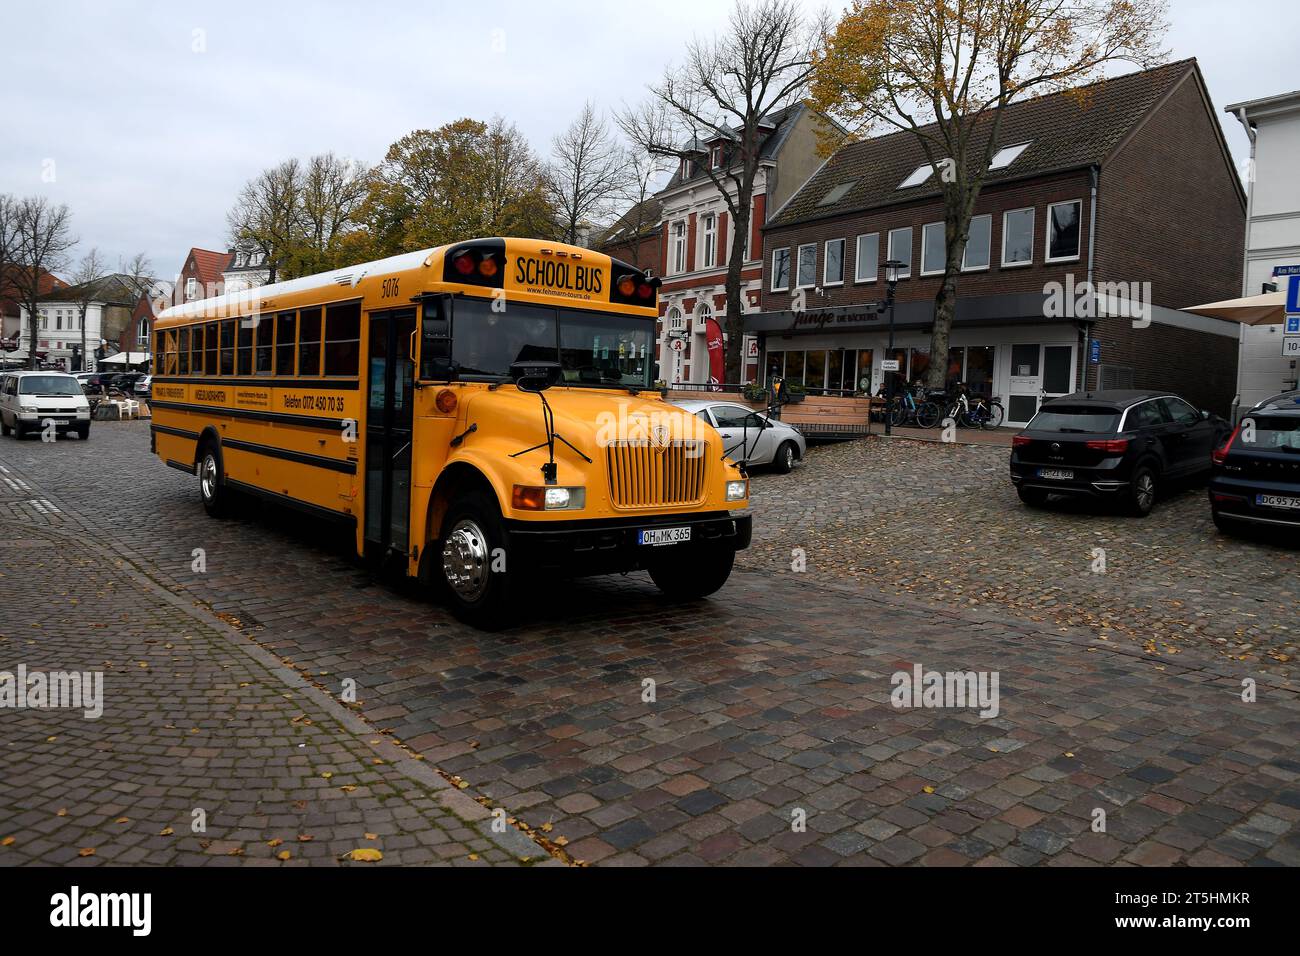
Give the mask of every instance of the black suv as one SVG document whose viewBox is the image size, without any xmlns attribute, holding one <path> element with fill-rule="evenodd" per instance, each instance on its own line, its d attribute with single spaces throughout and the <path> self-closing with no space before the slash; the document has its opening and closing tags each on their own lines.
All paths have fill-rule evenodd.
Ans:
<svg viewBox="0 0 1300 956">
<path fill-rule="evenodd" d="M 1214 522 L 1221 531 L 1241 531 L 1251 527 L 1278 528 L 1300 531 L 1300 390 L 1272 397 L 1246 413 L 1227 441 L 1213 453 L 1213 475 L 1209 488 L 1209 496 Z"/>
<path fill-rule="evenodd" d="M 1193 478 L 1211 469 L 1211 453 L 1229 431 L 1229 423 L 1207 411 L 1199 410 L 1178 396 L 1164 391 L 1105 390 L 1071 395 L 1046 401 L 1025 429 L 1014 437 L 1009 473 L 1022 501 L 1034 507 L 1045 503 L 1050 493 L 1111 499 L 1134 515 L 1145 516 L 1152 508 L 1161 487 L 1166 480 Z"/>
</svg>

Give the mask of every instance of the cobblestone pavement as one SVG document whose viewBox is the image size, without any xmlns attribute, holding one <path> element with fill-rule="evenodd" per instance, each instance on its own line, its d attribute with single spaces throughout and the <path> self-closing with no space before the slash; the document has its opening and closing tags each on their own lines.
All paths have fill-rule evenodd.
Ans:
<svg viewBox="0 0 1300 956">
<path fill-rule="evenodd" d="M 469 865 L 551 857 L 521 833 L 491 838 L 480 831 L 489 812 L 341 707 L 220 622 L 188 606 L 127 566 L 101 533 L 92 533 L 31 475 L 0 464 L 0 671 L 102 673 L 102 692 L 84 708 L 0 710 L 0 865 L 43 864 L 320 865 L 343 861 L 354 849 L 380 850 L 383 863 Z"/>
<path fill-rule="evenodd" d="M 302 677 L 337 694 L 345 679 L 355 680 L 363 719 L 469 786 L 461 793 L 505 809 L 581 861 L 603 865 L 684 864 L 1285 864 L 1300 864 L 1300 702 L 1282 677 L 1254 665 L 1191 652 L 1154 659 L 1140 647 L 1017 615 L 1009 604 L 926 601 L 820 572 L 789 573 L 789 549 L 810 539 L 804 520 L 828 541 L 836 520 L 847 521 L 861 493 L 820 471 L 841 449 L 819 449 L 795 475 L 758 478 L 754 502 L 761 549 L 714 600 L 666 607 L 643 574 L 549 588 L 531 623 L 498 634 L 467 630 L 407 586 L 366 570 L 349 555 L 350 541 L 283 511 L 251 507 L 237 520 L 213 521 L 202 514 L 193 480 L 149 457 L 147 424 L 102 426 L 89 443 L 0 442 L 0 462 L 39 491 L 8 498 L 50 499 L 63 513 L 45 514 L 17 505 L 43 537 L 62 529 L 102 543 L 180 599 L 214 610 Z M 1000 675 L 1000 713 L 984 720 L 971 708 L 894 708 L 890 675 L 916 665 L 935 671 L 978 670 Z M 988 449 L 954 449 L 946 495 L 964 487 L 993 514 L 1000 509 Z M 18 800 L 50 807 L 62 786 L 50 776 L 5 769 L 4 813 Z M 160 735 L 162 723 L 185 724 L 178 704 L 156 715 L 141 701 L 134 723 L 141 740 Z M 106 735 L 92 723 L 77 723 L 87 753 Z M 3 614 L 26 631 L 36 616 L 7 602 Z M 923 494 L 917 486 L 879 493 L 900 505 Z M 885 457 L 862 467 L 886 477 L 901 466 Z M 143 641 L 148 622 L 114 606 L 114 619 L 137 623 Z M 1257 701 L 1243 702 L 1242 678 L 1257 680 Z M 191 570 L 194 548 L 206 552 L 206 572 Z M 761 567 L 785 548 L 782 572 Z M 987 554 L 1001 563 L 1010 549 L 1004 541 Z M 1093 832 L 1098 809 L 1105 812 L 1105 832 Z"/>
<path fill-rule="evenodd" d="M 1030 510 L 1020 502 L 1007 475 L 1008 449 L 903 441 L 869 440 L 815 448 L 792 482 L 774 474 L 755 477 L 755 500 L 763 518 L 755 526 L 756 545 L 741 558 L 744 566 L 790 573 L 793 547 L 804 549 L 808 577 L 814 581 L 860 582 L 939 607 L 973 607 L 1019 614 L 1031 621 L 1132 645 L 1164 659 L 1187 653 L 1210 655 L 1294 679 L 1300 635 L 1300 547 L 1219 534 L 1213 525 L 1203 485 L 1176 489 L 1145 520 L 1117 515 L 1096 504 L 1060 500 L 1045 510 Z M 1106 573 L 1094 573 L 1095 548 L 1104 551 Z"/>
</svg>

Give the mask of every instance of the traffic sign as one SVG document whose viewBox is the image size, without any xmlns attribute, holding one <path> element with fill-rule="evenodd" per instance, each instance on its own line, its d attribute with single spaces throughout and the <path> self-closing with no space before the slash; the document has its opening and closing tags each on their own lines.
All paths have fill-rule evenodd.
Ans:
<svg viewBox="0 0 1300 956">
<path fill-rule="evenodd" d="M 1288 315 L 1293 314 L 1300 314 L 1300 275 L 1292 275 L 1288 277 L 1288 287 L 1286 311 Z"/>
<path fill-rule="evenodd" d="M 1285 320 L 1285 335 L 1300 335 L 1300 315 L 1294 315 L 1292 316 L 1287 316 Z"/>
<path fill-rule="evenodd" d="M 1289 358 L 1295 359 L 1300 358 L 1300 336 L 1285 336 L 1282 340 L 1282 357 Z"/>
</svg>

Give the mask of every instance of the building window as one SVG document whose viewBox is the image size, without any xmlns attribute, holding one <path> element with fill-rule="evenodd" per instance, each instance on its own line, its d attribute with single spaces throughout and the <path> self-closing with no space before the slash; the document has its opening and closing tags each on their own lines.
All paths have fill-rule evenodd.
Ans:
<svg viewBox="0 0 1300 956">
<path fill-rule="evenodd" d="M 941 222 L 925 224 L 922 230 L 922 252 L 921 275 L 928 275 L 942 274 L 945 270 L 946 264 L 946 255 L 945 224 Z"/>
<path fill-rule="evenodd" d="M 910 278 L 911 272 L 912 248 L 912 226 L 891 230 L 888 235 L 887 259 L 901 261 L 904 265 L 900 268 L 898 278 L 903 279 Z"/>
<path fill-rule="evenodd" d="M 1005 168 L 1012 164 L 1031 143 L 1026 142 L 1019 144 L 1001 148 L 995 153 L 990 162 L 989 170 L 993 171 Z"/>
<path fill-rule="evenodd" d="M 935 168 L 927 162 L 920 166 L 899 184 L 898 190 L 906 189 L 921 185 L 931 177 Z"/>
<path fill-rule="evenodd" d="M 686 222 L 678 221 L 672 224 L 672 237 L 671 260 L 673 274 L 680 274 L 686 272 Z"/>
<path fill-rule="evenodd" d="M 137 329 L 137 344 L 143 346 L 147 346 L 149 339 L 149 323 L 148 319 L 140 319 Z"/>
<path fill-rule="evenodd" d="M 695 309 L 696 323 L 695 322 L 696 331 L 702 333 L 707 332 L 706 320 L 713 317 L 713 310 L 711 305 L 704 300 L 700 300 L 696 305 Z"/>
<path fill-rule="evenodd" d="M 815 273 L 816 243 L 809 243 L 798 246 L 796 281 L 796 287 L 815 287 Z"/>
<path fill-rule="evenodd" d="M 1046 241 L 1046 259 L 1050 262 L 1077 260 L 1080 255 L 1080 226 L 1081 200 L 1053 203 L 1048 206 L 1048 225 Z"/>
<path fill-rule="evenodd" d="M 185 293 L 185 297 L 187 301 L 196 297 L 198 288 L 197 278 L 193 277 L 186 278 Z"/>
<path fill-rule="evenodd" d="M 876 281 L 878 273 L 879 247 L 879 233 L 864 234 L 857 237 L 855 261 L 855 282 L 872 282 Z"/>
<path fill-rule="evenodd" d="M 962 267 L 963 271 L 975 271 L 987 269 L 990 265 L 991 245 L 991 215 L 978 215 L 970 220 L 967 243 L 963 254 Z"/>
<path fill-rule="evenodd" d="M 683 314 L 680 309 L 675 306 L 668 310 L 668 325 L 669 331 L 676 331 L 680 332 L 685 330 L 685 319 Z"/>
<path fill-rule="evenodd" d="M 825 244 L 824 269 L 823 281 L 825 285 L 842 285 L 844 276 L 844 259 L 845 239 L 829 239 Z"/>
<path fill-rule="evenodd" d="M 772 280 L 771 291 L 785 291 L 789 289 L 790 273 L 790 248 L 774 249 L 772 263 Z"/>
<path fill-rule="evenodd" d="M 1034 208 L 1007 211 L 1004 215 L 1002 261 L 1003 267 L 1010 266 L 1027 265 L 1032 263 L 1033 234 L 1034 230 Z"/>
<path fill-rule="evenodd" d="M 717 169 L 721 167 L 722 163 L 722 145 L 716 144 L 711 147 L 710 156 L 711 169 Z"/>
<path fill-rule="evenodd" d="M 717 215 L 713 213 L 705 213 L 702 218 L 702 268 L 712 268 L 717 262 Z"/>
</svg>

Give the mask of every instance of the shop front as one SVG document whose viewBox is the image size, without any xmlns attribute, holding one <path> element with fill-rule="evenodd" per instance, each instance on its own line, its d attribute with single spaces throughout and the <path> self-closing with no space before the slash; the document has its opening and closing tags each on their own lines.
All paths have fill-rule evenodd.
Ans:
<svg viewBox="0 0 1300 956">
<path fill-rule="evenodd" d="M 758 313 L 747 320 L 746 329 L 760 337 L 765 382 L 778 375 L 812 393 L 844 396 L 876 394 L 885 382 L 880 363 L 891 358 L 899 362 L 899 383 L 923 383 L 934 360 L 930 343 L 929 304 L 912 303 L 896 306 L 894 348 L 890 351 L 888 317 L 868 308 L 812 311 L 796 315 L 788 312 Z M 1040 298 L 1031 299 L 1032 309 L 1018 296 L 999 296 L 1003 303 L 968 299 L 983 308 L 959 307 L 945 361 L 945 381 L 950 387 L 964 381 L 973 392 L 1002 400 L 1008 425 L 1023 426 L 1034 416 L 1042 402 L 1074 391 L 1080 379 L 1082 351 L 1079 327 L 1072 321 L 1043 319 Z M 992 314 L 999 305 L 1008 315 Z"/>
</svg>

